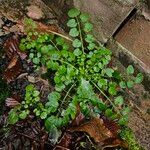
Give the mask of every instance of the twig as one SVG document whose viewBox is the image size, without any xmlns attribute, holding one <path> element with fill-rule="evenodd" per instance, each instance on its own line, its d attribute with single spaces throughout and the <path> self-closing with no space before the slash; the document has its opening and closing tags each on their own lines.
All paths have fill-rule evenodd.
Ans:
<svg viewBox="0 0 150 150">
<path fill-rule="evenodd" d="M 68 96 L 72 88 L 75 86 L 76 82 L 69 88 L 69 89 L 66 94 L 60 105 L 60 109 L 61 108 L 64 102 Z"/>
<path fill-rule="evenodd" d="M 70 38 L 66 36 L 56 32 L 51 30 L 47 30 L 47 31 L 59 36 L 67 40 L 72 42 L 73 40 Z"/>
</svg>

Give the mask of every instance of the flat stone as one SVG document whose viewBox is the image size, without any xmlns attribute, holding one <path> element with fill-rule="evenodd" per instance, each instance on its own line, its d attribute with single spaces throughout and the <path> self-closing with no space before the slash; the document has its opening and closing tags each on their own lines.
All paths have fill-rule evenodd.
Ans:
<svg viewBox="0 0 150 150">
<path fill-rule="evenodd" d="M 126 24 L 120 31 L 116 36 L 115 38 L 121 45 L 127 49 L 134 55 L 142 62 L 147 66 L 147 71 L 150 70 L 150 22 L 142 17 L 139 16 L 134 19 L 133 19 Z"/>
<path fill-rule="evenodd" d="M 31 76 L 29 76 L 27 77 L 29 82 L 31 83 L 35 83 L 36 82 L 35 77 Z"/>
<path fill-rule="evenodd" d="M 27 11 L 29 11 L 27 13 L 28 17 L 32 18 L 34 20 L 39 20 L 43 18 L 44 18 L 44 14 L 40 8 L 38 6 L 34 5 L 29 5 L 31 6 L 27 7 Z"/>
<path fill-rule="evenodd" d="M 115 32 L 123 21 L 130 13 L 134 8 L 136 4 L 136 1 L 134 0 L 125 0 L 127 1 L 119 0 L 94 0 L 94 3 L 93 0 L 84 0 L 80 1 L 74 0 L 74 6 L 80 9 L 81 11 L 89 13 L 92 21 L 94 25 L 94 32 L 97 39 L 103 43 L 107 42 L 107 41 Z"/>
</svg>

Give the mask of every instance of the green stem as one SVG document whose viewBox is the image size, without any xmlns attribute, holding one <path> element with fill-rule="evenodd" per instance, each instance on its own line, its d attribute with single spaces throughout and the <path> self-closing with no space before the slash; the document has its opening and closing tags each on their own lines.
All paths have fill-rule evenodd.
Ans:
<svg viewBox="0 0 150 150">
<path fill-rule="evenodd" d="M 59 61 L 68 65 L 71 66 L 77 70 L 78 70 L 76 67 L 71 64 L 67 62 L 62 60 L 54 59 L 51 58 L 51 60 Z"/>
<path fill-rule="evenodd" d="M 62 101 L 60 105 L 60 109 L 61 108 L 64 102 L 68 96 L 73 87 L 75 86 L 76 82 L 74 82 L 74 84 L 70 87 Z"/>
<path fill-rule="evenodd" d="M 117 112 L 118 113 L 121 115 L 120 111 L 119 110 L 111 100 L 98 86 L 92 81 L 91 81 L 94 86 L 104 95 L 114 108 Z"/>
<path fill-rule="evenodd" d="M 51 40 L 50 41 L 56 49 L 56 50 L 60 51 L 59 50 L 55 43 Z"/>
<path fill-rule="evenodd" d="M 85 52 L 84 51 L 83 40 L 81 30 L 81 26 L 79 21 L 77 17 L 76 18 L 77 22 L 79 31 L 80 38 L 82 45 L 82 49 L 84 55 Z"/>
</svg>

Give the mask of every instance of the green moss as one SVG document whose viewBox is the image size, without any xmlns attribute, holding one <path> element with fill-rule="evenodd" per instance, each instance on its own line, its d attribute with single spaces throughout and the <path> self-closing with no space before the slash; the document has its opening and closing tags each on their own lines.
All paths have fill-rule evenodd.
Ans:
<svg viewBox="0 0 150 150">
<path fill-rule="evenodd" d="M 136 138 L 135 137 L 134 133 L 133 132 L 130 128 L 126 128 L 122 130 L 120 134 L 121 138 L 127 142 L 129 147 L 129 150 L 144 150 L 138 143 Z"/>
</svg>

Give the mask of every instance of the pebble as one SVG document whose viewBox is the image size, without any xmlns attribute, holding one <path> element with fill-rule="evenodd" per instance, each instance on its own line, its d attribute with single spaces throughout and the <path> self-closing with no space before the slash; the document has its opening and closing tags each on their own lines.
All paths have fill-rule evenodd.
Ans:
<svg viewBox="0 0 150 150">
<path fill-rule="evenodd" d="M 29 82 L 31 83 L 35 83 L 36 82 L 35 77 L 31 76 L 29 76 L 27 77 Z"/>
<path fill-rule="evenodd" d="M 28 13 L 27 11 L 27 16 L 34 20 L 39 20 L 44 18 L 44 14 L 40 8 L 38 6 L 34 5 L 29 5 L 31 6 L 27 7 L 27 9 Z"/>
</svg>

